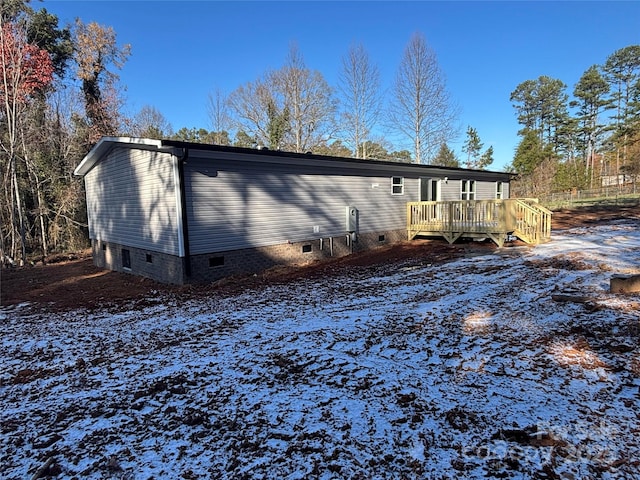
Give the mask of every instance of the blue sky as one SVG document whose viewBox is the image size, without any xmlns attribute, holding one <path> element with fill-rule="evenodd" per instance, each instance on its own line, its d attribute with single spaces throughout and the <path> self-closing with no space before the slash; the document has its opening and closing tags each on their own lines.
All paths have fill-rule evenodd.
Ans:
<svg viewBox="0 0 640 480">
<path fill-rule="evenodd" d="M 335 86 L 342 57 L 353 42 L 362 43 L 381 71 L 383 88 L 391 87 L 404 47 L 414 32 L 422 32 L 436 53 L 452 96 L 461 109 L 461 134 L 457 143 L 451 145 L 462 158 L 460 150 L 467 125 L 475 127 L 486 147 L 493 145 L 495 162 L 490 168 L 499 171 L 512 160 L 519 127 L 509 96 L 519 83 L 545 75 L 563 80 L 570 94 L 583 72 L 593 64 L 601 64 L 617 49 L 640 42 L 640 2 L 557 2 L 472 2 L 292 1 L 232 2 L 210 1 L 81 1 L 50 0 L 32 5 L 55 13 L 62 23 L 72 23 L 76 17 L 114 27 L 120 44 L 131 43 L 133 53 L 119 75 L 125 91 L 127 113 L 132 114 L 147 104 L 158 108 L 177 131 L 181 127 L 211 128 L 206 109 L 207 95 L 218 87 L 227 92 L 283 64 L 291 43 L 296 41 L 308 67 L 320 71 L 331 85 Z"/>
</svg>

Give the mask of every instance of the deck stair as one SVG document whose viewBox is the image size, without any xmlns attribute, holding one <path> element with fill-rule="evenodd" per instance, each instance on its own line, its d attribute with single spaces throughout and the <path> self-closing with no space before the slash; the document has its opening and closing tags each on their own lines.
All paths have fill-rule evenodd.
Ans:
<svg viewBox="0 0 640 480">
<path fill-rule="evenodd" d="M 545 243 L 550 241 L 551 233 L 551 222 L 552 212 L 539 204 L 537 199 L 513 199 L 515 202 L 516 228 L 512 234 L 526 243 L 535 244 Z"/>
<path fill-rule="evenodd" d="M 442 236 L 451 244 L 461 237 L 470 238 L 489 238 L 501 247 L 509 235 L 516 236 L 526 243 L 535 244 L 550 241 L 552 212 L 540 205 L 536 199 L 498 199 L 496 200 L 471 200 L 428 202 L 408 202 L 407 207 L 407 224 L 408 236 L 410 240 L 418 236 Z"/>
</svg>

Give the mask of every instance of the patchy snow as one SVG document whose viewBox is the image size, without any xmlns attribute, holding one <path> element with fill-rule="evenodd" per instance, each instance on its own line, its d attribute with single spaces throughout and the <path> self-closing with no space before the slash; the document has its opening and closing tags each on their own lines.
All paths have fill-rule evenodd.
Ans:
<svg viewBox="0 0 640 480">
<path fill-rule="evenodd" d="M 0 451 L 2 478 L 20 479 L 33 477 L 146 479 L 155 478 L 353 478 L 640 478 L 640 295 L 609 295 L 609 278 L 616 273 L 640 273 L 640 224 L 625 221 L 564 231 L 547 244 L 532 248 L 507 248 L 434 266 L 415 262 L 356 269 L 351 274 L 267 287 L 233 296 L 186 302 L 176 298 L 150 298 L 151 307 L 122 313 L 77 311 L 51 315 L 25 305 L 0 313 Z M 589 303 L 554 302 L 550 296 L 557 293 L 589 296 Z"/>
</svg>

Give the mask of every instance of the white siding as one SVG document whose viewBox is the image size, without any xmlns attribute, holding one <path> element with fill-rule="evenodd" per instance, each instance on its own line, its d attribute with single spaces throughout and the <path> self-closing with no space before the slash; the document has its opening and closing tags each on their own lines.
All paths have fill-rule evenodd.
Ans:
<svg viewBox="0 0 640 480">
<path fill-rule="evenodd" d="M 175 172 L 177 160 L 170 154 L 137 149 L 115 148 L 85 176 L 90 238 L 180 256 L 180 213 L 177 208 L 178 190 Z"/>
</svg>

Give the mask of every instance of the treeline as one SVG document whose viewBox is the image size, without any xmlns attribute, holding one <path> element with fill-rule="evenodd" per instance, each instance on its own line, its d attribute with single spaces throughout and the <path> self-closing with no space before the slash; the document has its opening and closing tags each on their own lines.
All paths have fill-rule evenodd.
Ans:
<svg viewBox="0 0 640 480">
<path fill-rule="evenodd" d="M 640 177 L 640 45 L 632 45 L 613 52 L 602 65 L 593 65 L 584 72 L 573 88 L 571 96 L 567 93 L 568 87 L 562 80 L 544 76 L 520 83 L 510 95 L 522 128 L 519 132 L 521 138 L 510 169 L 519 175 L 512 189 L 512 194 L 524 196 L 541 196 L 554 192 L 635 183 Z"/>
<path fill-rule="evenodd" d="M 201 128 L 181 128 L 177 133 L 166 129 L 171 127 L 154 107 L 146 107 L 140 115 L 149 121 L 139 120 L 135 124 L 144 128 L 136 133 L 145 136 L 162 135 L 177 139 L 255 148 L 263 145 L 271 149 L 370 159 L 410 162 L 456 167 L 462 165 L 472 168 L 484 168 L 493 162 L 493 147 L 485 149 L 477 130 L 469 125 L 463 149 L 466 157 L 462 162 L 447 145 L 459 136 L 458 108 L 450 97 L 434 51 L 430 48 L 422 34 L 416 32 L 409 41 L 403 53 L 393 84 L 387 89 L 381 83 L 379 70 L 361 44 L 351 45 L 341 59 L 337 85 L 331 87 L 320 72 L 308 68 L 296 45 L 292 45 L 282 68 L 271 70 L 227 93 L 217 89 L 208 95 L 207 108 L 212 131 Z M 396 149 L 390 138 L 395 138 L 404 148 Z"/>
<path fill-rule="evenodd" d="M 185 140 L 253 148 L 262 146 L 276 150 L 406 162 L 431 163 L 442 160 L 459 165 L 458 159 L 437 154 L 457 136 L 457 110 L 448 93 L 435 54 L 421 34 L 415 34 L 408 43 L 394 83 L 390 90 L 390 100 L 385 102 L 379 71 L 362 45 L 352 45 L 341 60 L 338 83 L 332 87 L 320 72 L 309 68 L 296 45 L 292 44 L 281 68 L 267 71 L 258 78 L 239 86 L 230 93 L 217 89 L 208 95 L 207 110 L 212 129 L 184 127 L 174 133 L 160 111 L 151 106 L 144 107 L 134 122 L 137 134 L 143 136 L 161 136 Z M 380 131 L 400 139 L 404 149 L 397 149 Z"/>
<path fill-rule="evenodd" d="M 24 264 L 27 260 L 44 259 L 52 252 L 72 251 L 87 245 L 85 201 L 82 182 L 73 176 L 73 170 L 90 148 L 101 136 L 119 134 L 126 122 L 120 113 L 122 104 L 115 71 L 123 65 L 129 53 L 129 46 L 117 46 L 115 31 L 110 28 L 77 20 L 74 25 L 61 27 L 56 16 L 43 9 L 35 11 L 23 0 L 3 0 L 0 6 L 0 158 L 2 176 L 0 210 L 1 259 L 3 264 Z"/>
<path fill-rule="evenodd" d="M 415 34 L 408 43 L 386 103 L 378 69 L 361 45 L 352 45 L 343 57 L 338 85 L 330 86 L 320 72 L 308 68 L 296 45 L 292 45 L 283 66 L 244 84 L 228 94 L 212 92 L 206 102 L 212 129 L 184 127 L 175 132 L 162 113 L 150 104 L 131 116 L 123 115 L 125 103 L 119 84 L 118 72 L 130 56 L 130 45 L 119 45 L 113 28 L 77 19 L 73 25 L 61 26 L 57 17 L 45 9 L 33 10 L 28 0 L 3 0 L 1 4 L 0 45 L 0 159 L 2 171 L 1 242 L 2 263 L 18 263 L 46 258 L 50 253 L 74 250 L 86 245 L 86 215 L 82 182 L 73 176 L 73 170 L 101 135 L 178 139 L 248 147 L 266 146 L 270 149 L 399 161 L 458 165 L 459 161 L 446 144 L 457 136 L 457 110 L 449 95 L 435 54 L 421 34 Z M 491 148 L 484 152 L 476 130 L 470 127 L 467 164 L 481 166 L 491 160 Z M 375 134 L 387 126 L 389 132 L 403 138 L 407 149 L 395 149 L 390 141 Z"/>
<path fill-rule="evenodd" d="M 340 59 L 338 83 L 330 86 L 321 73 L 308 67 L 296 45 L 292 45 L 281 67 L 267 72 L 227 93 L 214 89 L 203 102 L 210 121 L 209 128 L 183 127 L 176 131 L 161 112 L 150 104 L 131 116 L 123 114 L 125 103 L 117 74 L 130 56 L 131 46 L 118 44 L 113 28 L 77 19 L 73 25 L 61 26 L 57 17 L 44 9 L 34 10 L 27 0 L 3 0 L 1 4 L 0 45 L 0 165 L 2 169 L 2 202 L 0 206 L 2 261 L 19 263 L 46 257 L 51 253 L 75 250 L 86 246 L 86 215 L 82 182 L 73 176 L 73 169 L 102 135 L 164 138 L 247 147 L 266 146 L 270 149 L 482 169 L 493 163 L 493 146 L 485 147 L 476 128 L 466 126 L 461 160 L 448 145 L 460 136 L 459 110 L 448 91 L 435 54 L 421 34 L 414 34 L 405 47 L 392 85 L 382 85 L 379 69 L 362 45 L 353 44 Z M 569 101 L 563 82 L 545 77 L 521 83 L 511 95 L 522 127 L 522 139 L 510 168 L 518 174 L 520 191 L 535 195 L 539 189 L 577 188 L 594 181 L 615 158 L 616 172 L 636 173 L 638 129 L 638 47 L 629 47 L 613 54 L 603 67 L 592 67 L 576 88 L 573 100 Z"/>
</svg>

